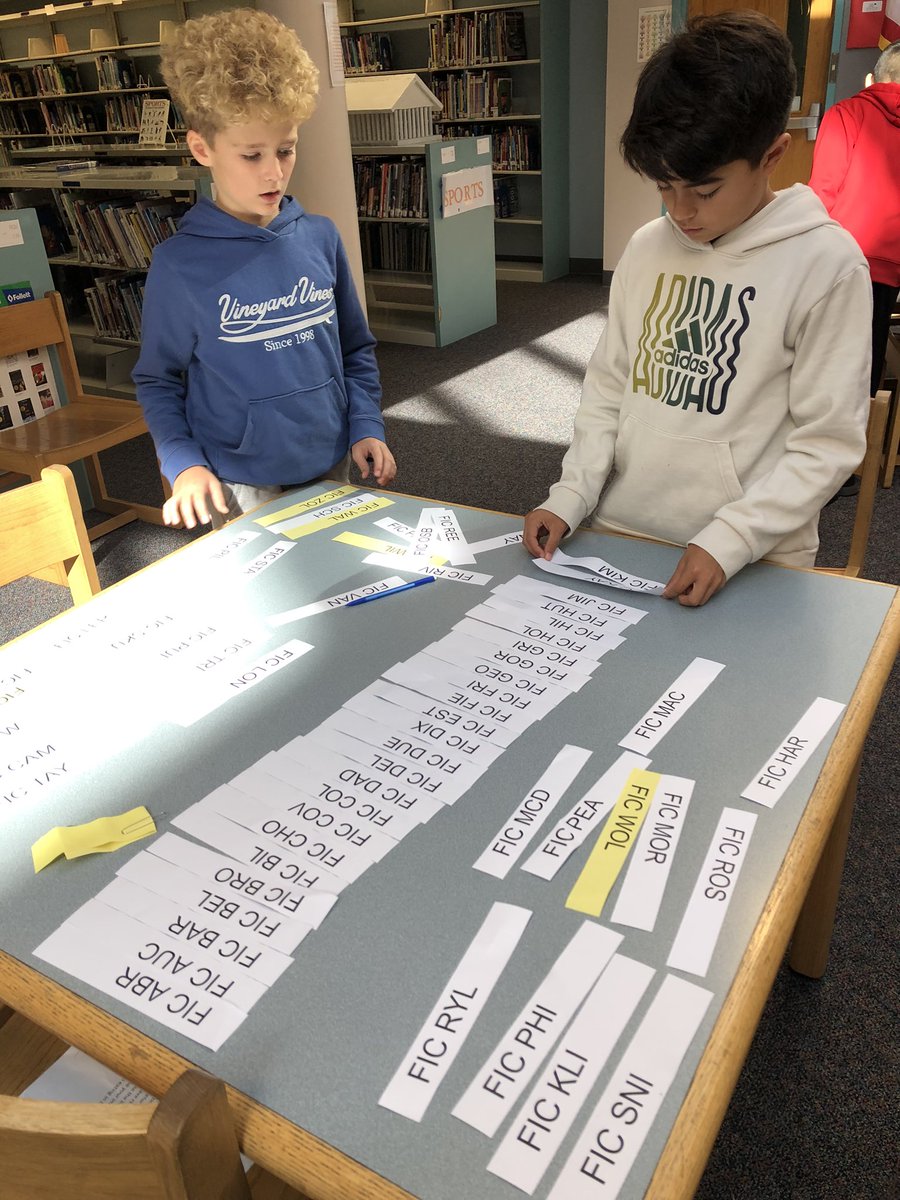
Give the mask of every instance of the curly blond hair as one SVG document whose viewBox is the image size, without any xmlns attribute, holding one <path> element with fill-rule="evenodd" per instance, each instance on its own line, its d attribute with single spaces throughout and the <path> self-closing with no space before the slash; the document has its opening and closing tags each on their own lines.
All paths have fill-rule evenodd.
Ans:
<svg viewBox="0 0 900 1200">
<path fill-rule="evenodd" d="M 318 71 L 295 33 L 270 14 L 241 7 L 189 20 L 177 27 L 173 38 L 161 47 L 162 76 L 189 127 L 209 139 L 228 125 L 249 123 L 254 120 L 279 120 L 300 124 L 312 114 L 318 89 Z"/>
</svg>

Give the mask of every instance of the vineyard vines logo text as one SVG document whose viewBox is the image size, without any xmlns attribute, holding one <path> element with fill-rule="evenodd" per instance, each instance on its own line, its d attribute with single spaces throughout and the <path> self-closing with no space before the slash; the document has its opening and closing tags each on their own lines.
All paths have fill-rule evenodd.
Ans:
<svg viewBox="0 0 900 1200">
<path fill-rule="evenodd" d="M 330 322 L 335 316 L 333 288 L 319 288 L 308 277 L 302 276 L 289 293 L 252 303 L 245 303 L 227 293 L 219 297 L 221 334 L 219 340 L 235 343 L 259 341 L 305 329 L 312 326 Z M 300 305 L 300 312 L 293 311 Z"/>
<path fill-rule="evenodd" d="M 725 411 L 729 390 L 735 376 L 742 338 L 751 321 L 749 305 L 755 298 L 756 288 L 746 287 L 737 292 L 731 284 L 717 285 L 711 278 L 658 275 L 653 297 L 644 314 L 637 352 L 632 368 L 632 385 L 635 392 L 642 392 L 666 405 L 719 415 Z"/>
</svg>

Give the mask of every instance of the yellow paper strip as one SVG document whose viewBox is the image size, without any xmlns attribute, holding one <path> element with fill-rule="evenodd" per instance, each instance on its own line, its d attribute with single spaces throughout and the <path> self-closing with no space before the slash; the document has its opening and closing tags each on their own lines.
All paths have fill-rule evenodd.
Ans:
<svg viewBox="0 0 900 1200">
<path fill-rule="evenodd" d="M 406 546 L 350 531 L 345 531 L 336 536 L 333 540 L 360 548 L 398 557 L 405 556 L 407 552 Z M 448 561 L 446 557 L 431 554 L 428 561 L 435 565 L 443 565 Z"/>
<path fill-rule="evenodd" d="M 53 828 L 35 842 L 31 848 L 35 874 L 61 855 L 71 859 L 90 853 L 113 851 L 155 833 L 156 827 L 152 816 L 144 806 L 139 806 L 127 812 L 113 816 L 101 818 L 76 826 Z"/>
<path fill-rule="evenodd" d="M 276 512 L 257 519 L 256 523 L 267 527 L 294 516 L 337 500 L 357 490 L 354 486 L 348 484 L 303 501 L 294 504 Z"/>
<path fill-rule="evenodd" d="M 661 776 L 657 773 L 636 769 L 631 773 L 605 824 L 581 873 L 566 901 L 567 908 L 592 916 L 598 917 L 637 837 L 644 819 L 651 806 Z"/>
<path fill-rule="evenodd" d="M 281 531 L 281 535 L 295 540 L 325 528 L 340 524 L 364 514 L 375 511 L 393 504 L 392 500 L 385 496 L 376 496 L 372 500 L 348 509 Z"/>
</svg>

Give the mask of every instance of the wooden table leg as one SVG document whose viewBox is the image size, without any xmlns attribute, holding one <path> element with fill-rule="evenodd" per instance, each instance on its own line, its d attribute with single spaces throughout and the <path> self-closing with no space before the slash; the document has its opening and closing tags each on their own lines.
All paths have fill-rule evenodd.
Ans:
<svg viewBox="0 0 900 1200">
<path fill-rule="evenodd" d="M 811 978 L 820 978 L 824 973 L 827 965 L 852 816 L 855 803 L 861 760 L 857 760 L 794 929 L 788 963 L 794 971 Z"/>
</svg>

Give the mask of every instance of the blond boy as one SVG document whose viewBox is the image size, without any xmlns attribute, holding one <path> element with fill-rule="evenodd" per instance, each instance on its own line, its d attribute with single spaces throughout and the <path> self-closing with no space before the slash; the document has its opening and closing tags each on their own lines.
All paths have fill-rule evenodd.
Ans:
<svg viewBox="0 0 900 1200">
<path fill-rule="evenodd" d="M 278 495 L 283 489 L 345 471 L 348 452 L 366 479 L 370 471 L 379 484 L 391 483 L 396 467 L 384 438 L 374 340 L 367 326 L 337 230 L 329 218 L 308 214 L 287 192 L 295 159 L 299 126 L 313 113 L 319 73 L 294 33 L 275 18 L 256 10 L 235 9 L 184 22 L 162 52 L 162 74 L 188 125 L 187 144 L 196 161 L 211 170 L 216 201 L 201 198 L 182 220 L 176 233 L 156 248 L 145 288 L 141 354 L 132 376 L 172 495 L 163 508 L 166 524 L 220 523 Z"/>
</svg>

